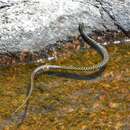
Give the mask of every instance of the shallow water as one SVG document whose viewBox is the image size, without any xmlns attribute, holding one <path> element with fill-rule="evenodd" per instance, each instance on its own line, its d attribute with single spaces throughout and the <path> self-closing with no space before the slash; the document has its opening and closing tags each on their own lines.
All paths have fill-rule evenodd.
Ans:
<svg viewBox="0 0 130 130">
<path fill-rule="evenodd" d="M 77 72 L 74 73 L 66 71 L 53 71 L 44 74 L 40 74 L 35 81 L 35 88 L 29 102 L 28 114 L 24 121 L 21 125 L 17 126 L 19 119 L 11 121 L 10 117 L 11 113 L 23 102 L 26 96 L 27 90 L 30 85 L 30 78 L 31 72 L 38 66 L 34 65 L 21 65 L 13 67 L 0 68 L 0 128 L 5 127 L 5 130 L 13 130 L 17 129 L 22 130 L 83 130 L 129 130 L 130 128 L 130 44 L 125 44 L 123 45 L 111 45 L 107 46 L 110 56 L 110 60 L 105 70 L 102 74 L 94 74 L 94 75 Z M 58 59 L 59 60 L 51 62 L 48 64 L 67 65 L 87 66 L 90 65 L 95 64 L 101 59 L 94 50 L 90 49 L 86 51 L 79 51 L 68 49 L 66 49 Z M 22 113 L 24 109 L 18 112 Z M 19 118 L 22 119 L 21 115 Z"/>
</svg>

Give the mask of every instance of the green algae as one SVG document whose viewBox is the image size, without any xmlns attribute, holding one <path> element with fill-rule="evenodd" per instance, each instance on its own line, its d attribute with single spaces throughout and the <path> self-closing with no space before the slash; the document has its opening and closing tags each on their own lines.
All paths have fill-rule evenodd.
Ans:
<svg viewBox="0 0 130 130">
<path fill-rule="evenodd" d="M 60 76 L 55 76 L 55 70 L 50 74 L 40 74 L 35 81 L 35 88 L 29 102 L 29 106 L 28 110 L 29 114 L 21 126 L 17 128 L 15 123 L 7 126 L 5 129 L 12 130 L 18 129 L 21 130 L 82 130 L 90 130 L 88 129 L 97 130 L 126 130 L 130 128 L 130 63 L 130 44 L 126 44 L 122 45 L 111 45 L 107 46 L 110 56 L 110 60 L 105 70 L 102 75 L 98 79 L 92 80 L 91 78 L 88 80 L 83 80 L 67 78 Z M 24 100 L 26 96 L 27 90 L 30 84 L 30 78 L 31 72 L 38 66 L 34 65 L 18 65 L 20 66 L 1 68 L 0 71 L 0 121 L 1 123 L 8 118 L 11 114 Z M 59 57 L 57 61 L 50 62 L 49 64 L 63 65 L 67 65 L 88 66 L 96 63 L 100 61 L 100 57 L 91 48 L 90 50 L 81 52 L 73 50 L 64 50 L 65 52 L 64 56 Z M 65 74 L 68 71 L 64 71 Z M 75 72 L 77 74 L 81 72 Z"/>
</svg>

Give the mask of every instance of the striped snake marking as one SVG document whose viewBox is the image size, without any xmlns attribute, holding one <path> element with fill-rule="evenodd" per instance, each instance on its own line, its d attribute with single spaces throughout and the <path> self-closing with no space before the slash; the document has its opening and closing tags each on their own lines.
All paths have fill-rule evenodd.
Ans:
<svg viewBox="0 0 130 130">
<path fill-rule="evenodd" d="M 69 66 L 63 66 L 53 65 L 49 65 L 45 64 L 38 67 L 32 72 L 31 77 L 31 83 L 30 88 L 28 94 L 25 99 L 23 103 L 11 114 L 11 117 L 14 117 L 17 112 L 26 105 L 26 104 L 29 100 L 32 94 L 32 93 L 34 86 L 34 81 L 35 75 L 39 72 L 43 71 L 44 72 L 51 70 L 65 70 L 76 71 L 91 72 L 97 71 L 101 69 L 106 66 L 109 60 L 109 55 L 105 47 L 103 46 L 102 45 L 91 38 L 85 33 L 85 29 L 83 28 L 85 28 L 83 23 L 80 23 L 79 26 L 79 31 L 81 35 L 85 42 L 91 46 L 93 48 L 101 55 L 102 59 L 103 60 L 99 63 L 95 65 L 87 67 L 83 67 Z"/>
<path fill-rule="evenodd" d="M 50 65 L 46 65 L 48 64 L 42 65 L 38 67 L 32 72 L 31 77 L 31 84 L 29 92 L 26 98 L 22 104 L 23 105 L 21 105 L 16 109 L 14 113 L 18 112 L 26 103 L 29 99 L 32 93 L 34 86 L 34 78 L 36 73 L 42 70 L 43 71 L 45 72 L 51 70 L 65 70 L 80 71 L 88 72 L 92 71 L 91 72 L 100 70 L 101 69 L 106 66 L 109 60 L 109 55 L 105 47 L 102 46 L 102 45 L 91 38 L 86 34 L 84 29 L 84 25 L 85 24 L 81 23 L 79 25 L 79 31 L 82 37 L 86 42 L 87 43 L 93 48 L 101 55 L 102 59 L 103 60 L 99 63 L 95 65 L 88 67 L 80 67 L 70 66 L 66 66 Z"/>
</svg>

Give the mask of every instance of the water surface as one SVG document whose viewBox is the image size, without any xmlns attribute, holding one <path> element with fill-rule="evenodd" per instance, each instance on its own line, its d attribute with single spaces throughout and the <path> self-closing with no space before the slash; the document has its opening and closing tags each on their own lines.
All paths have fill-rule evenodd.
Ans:
<svg viewBox="0 0 130 130">
<path fill-rule="evenodd" d="M 40 74 L 35 81 L 35 88 L 29 102 L 28 115 L 25 119 L 21 126 L 17 127 L 17 121 L 12 121 L 7 125 L 5 125 L 5 130 L 13 130 L 17 129 L 22 130 L 129 130 L 130 128 L 130 44 L 125 44 L 123 45 L 111 45 L 107 46 L 110 56 L 110 60 L 105 70 L 102 74 L 88 76 L 87 77 L 85 73 L 75 72 L 74 75 L 70 72 L 55 71 L 52 71 L 47 74 Z M 31 72 L 38 66 L 34 65 L 18 65 L 20 66 L 0 68 L 0 124 L 6 121 L 9 122 L 8 118 L 10 118 L 11 113 L 23 102 L 26 96 L 27 90 L 30 84 L 30 78 Z M 100 61 L 100 58 L 94 50 L 90 49 L 87 51 L 78 51 L 69 49 L 65 49 L 57 61 L 50 62 L 49 64 L 65 65 L 86 66 L 90 65 L 95 64 Z M 79 74 L 83 75 L 80 78 Z M 23 112 L 24 109 L 18 112 Z"/>
</svg>

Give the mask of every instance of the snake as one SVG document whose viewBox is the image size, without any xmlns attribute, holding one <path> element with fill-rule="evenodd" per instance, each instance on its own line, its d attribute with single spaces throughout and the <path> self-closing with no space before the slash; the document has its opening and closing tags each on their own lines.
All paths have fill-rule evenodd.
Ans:
<svg viewBox="0 0 130 130">
<path fill-rule="evenodd" d="M 103 60 L 99 63 L 95 65 L 87 67 L 81 67 L 71 66 L 67 66 L 51 65 L 47 65 L 49 64 L 42 65 L 38 67 L 32 72 L 31 77 L 31 84 L 29 92 L 26 98 L 22 104 L 16 109 L 14 113 L 18 112 L 27 102 L 29 99 L 32 93 L 34 86 L 34 78 L 36 73 L 42 70 L 43 71 L 45 72 L 51 70 L 63 70 L 78 71 L 90 72 L 90 71 L 92 72 L 97 71 L 105 67 L 107 64 L 109 60 L 109 55 L 107 49 L 99 43 L 95 41 L 95 40 L 91 38 L 85 33 L 85 29 L 83 28 L 85 28 L 84 23 L 80 23 L 79 26 L 79 31 L 81 35 L 85 42 L 91 46 L 93 48 L 101 55 L 102 59 Z"/>
<path fill-rule="evenodd" d="M 79 26 L 79 30 L 80 34 L 84 41 L 97 51 L 101 56 L 102 57 L 102 61 L 97 64 L 92 66 L 88 66 L 88 67 L 86 66 L 82 67 L 84 66 L 79 67 L 73 66 L 67 66 L 51 65 L 45 64 L 38 67 L 32 72 L 31 77 L 31 83 L 30 88 L 28 94 L 22 104 L 15 109 L 15 110 L 11 115 L 11 117 L 15 117 L 15 115 L 20 109 L 24 107 L 29 100 L 32 94 L 34 86 L 34 81 L 35 75 L 39 72 L 44 71 L 42 72 L 46 72 L 50 70 L 64 70 L 77 71 L 90 72 L 94 72 L 99 70 L 105 67 L 107 64 L 109 60 L 109 55 L 107 49 L 102 45 L 94 40 L 95 39 L 90 38 L 90 36 L 89 35 L 85 33 L 85 27 L 84 23 L 80 23 Z M 33 63 L 35 62 L 31 62 L 31 64 Z M 41 58 L 40 61 L 41 63 Z"/>
</svg>

